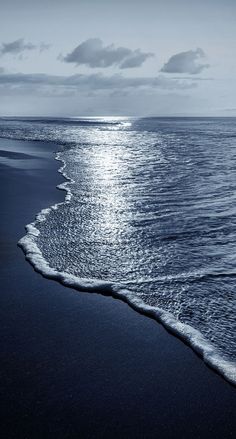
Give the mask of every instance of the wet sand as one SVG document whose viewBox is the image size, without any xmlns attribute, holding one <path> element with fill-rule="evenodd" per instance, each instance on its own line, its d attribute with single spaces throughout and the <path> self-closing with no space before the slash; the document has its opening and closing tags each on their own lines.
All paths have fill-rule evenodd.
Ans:
<svg viewBox="0 0 236 439">
<path fill-rule="evenodd" d="M 30 222 L 41 209 L 64 199 L 64 193 L 55 188 L 62 181 L 62 177 L 57 171 L 60 164 L 54 160 L 53 151 L 57 148 L 50 144 L 0 139 L 1 200 L 0 229 L 0 268 L 1 290 L 0 299 L 1 329 L 0 369 L 1 379 L 0 393 L 1 433 L 3 438 L 152 438 L 230 438 L 236 435 L 236 389 L 213 371 L 184 343 L 168 333 L 160 324 L 135 312 L 126 304 L 112 298 L 96 294 L 80 293 L 62 286 L 56 282 L 45 279 L 25 261 L 23 252 L 17 246 L 17 242 L 24 234 L 24 225 Z"/>
</svg>

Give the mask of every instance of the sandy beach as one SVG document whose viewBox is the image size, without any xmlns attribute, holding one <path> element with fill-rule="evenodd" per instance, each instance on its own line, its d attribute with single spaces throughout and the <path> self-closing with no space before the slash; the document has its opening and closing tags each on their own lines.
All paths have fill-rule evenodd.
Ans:
<svg viewBox="0 0 236 439">
<path fill-rule="evenodd" d="M 54 160 L 55 145 L 36 142 L 28 142 L 0 139 L 0 158 L 2 199 L 0 236 L 1 316 L 1 434 L 3 438 L 152 438 L 233 438 L 236 428 L 236 389 L 208 367 L 188 346 L 165 330 L 160 324 L 134 311 L 126 304 L 112 298 L 96 294 L 79 293 L 44 278 L 33 270 L 16 242 L 25 234 L 24 226 L 32 221 L 40 210 L 64 199 L 65 193 L 55 188 L 62 181 L 62 177 L 57 171 L 61 163 Z"/>
</svg>

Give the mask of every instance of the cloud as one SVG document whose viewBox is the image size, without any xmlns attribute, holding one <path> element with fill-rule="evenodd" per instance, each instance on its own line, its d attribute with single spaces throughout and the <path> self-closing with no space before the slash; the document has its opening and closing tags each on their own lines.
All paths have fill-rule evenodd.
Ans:
<svg viewBox="0 0 236 439">
<path fill-rule="evenodd" d="M 144 53 L 139 50 L 141 49 L 137 49 L 132 52 L 132 54 L 125 59 L 120 66 L 121 69 L 132 68 L 139 67 L 150 57 L 155 56 L 151 53 Z"/>
<path fill-rule="evenodd" d="M 88 66 L 92 68 L 100 67 L 106 68 L 115 65 L 122 69 L 129 68 L 140 67 L 145 61 L 147 59 L 155 55 L 154 54 L 142 52 L 140 49 L 133 50 L 123 47 L 118 47 L 116 48 L 113 44 L 108 46 L 104 46 L 102 41 L 97 38 L 92 38 L 83 42 L 79 45 L 71 52 L 62 58 L 65 62 L 72 63 L 79 65 L 83 64 Z"/>
<path fill-rule="evenodd" d="M 165 77 L 160 75 L 157 77 L 124 77 L 123 75 L 119 74 L 108 76 L 101 74 L 92 74 L 88 75 L 84 74 L 78 74 L 70 76 L 66 76 L 52 75 L 36 73 L 32 74 L 14 73 L 6 73 L 2 72 L 0 75 L 0 86 L 8 87 L 18 89 L 23 87 L 26 91 L 28 89 L 33 91 L 40 88 L 63 88 L 69 90 L 85 92 L 92 91 L 101 91 L 108 90 L 110 91 L 134 89 L 141 88 L 157 88 L 167 90 L 182 90 L 196 87 L 195 83 L 171 79 Z"/>
<path fill-rule="evenodd" d="M 24 42 L 26 41 L 22 38 L 21 38 L 8 43 L 2 43 L 0 47 L 0 55 L 12 54 L 15 55 L 21 55 L 23 52 L 36 49 L 38 48 L 40 52 L 46 50 L 51 46 L 42 42 L 38 45 L 33 44 L 29 42 Z"/>
<path fill-rule="evenodd" d="M 214 81 L 214 78 L 212 77 L 206 77 L 190 76 L 172 76 L 172 79 L 181 80 L 182 80 L 201 81 L 199 82 L 203 81 Z"/>
<path fill-rule="evenodd" d="M 194 75 L 200 73 L 204 69 L 210 66 L 207 64 L 201 64 L 198 62 L 206 56 L 202 49 L 198 48 L 197 49 L 179 53 L 172 56 L 164 65 L 161 70 L 161 72 L 170 73 L 182 73 Z"/>
<path fill-rule="evenodd" d="M 48 44 L 44 42 L 41 42 L 39 46 L 38 47 L 41 54 L 44 50 L 45 51 L 48 50 L 51 46 L 51 44 Z"/>
<path fill-rule="evenodd" d="M 32 50 L 36 48 L 36 46 L 31 43 L 26 43 L 22 38 L 9 43 L 2 43 L 1 47 L 0 48 L 0 53 L 3 55 L 10 53 L 11 54 L 19 54 L 26 50 Z"/>
</svg>

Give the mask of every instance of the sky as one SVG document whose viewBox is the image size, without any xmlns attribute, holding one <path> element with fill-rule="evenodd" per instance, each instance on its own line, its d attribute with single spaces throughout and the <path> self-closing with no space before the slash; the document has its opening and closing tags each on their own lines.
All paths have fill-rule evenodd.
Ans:
<svg viewBox="0 0 236 439">
<path fill-rule="evenodd" d="M 236 0 L 72 0 L 0 0 L 0 116 L 55 116 L 60 117 L 95 116 L 236 116 Z"/>
</svg>

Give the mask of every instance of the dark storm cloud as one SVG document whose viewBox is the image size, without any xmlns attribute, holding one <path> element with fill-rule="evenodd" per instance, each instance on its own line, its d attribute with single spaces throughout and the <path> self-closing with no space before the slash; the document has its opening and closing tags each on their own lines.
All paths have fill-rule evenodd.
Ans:
<svg viewBox="0 0 236 439">
<path fill-rule="evenodd" d="M 204 69 L 210 66 L 207 64 L 202 64 L 198 62 L 206 56 L 202 49 L 198 48 L 197 49 L 179 53 L 172 56 L 162 68 L 161 71 L 167 73 L 179 73 L 196 74 L 200 73 Z"/>
<path fill-rule="evenodd" d="M 88 75 L 82 74 L 78 74 L 70 76 L 62 76 L 42 74 L 22 74 L 24 73 L 9 74 L 3 73 L 0 74 L 0 85 L 4 86 L 13 87 L 17 90 L 21 87 L 32 89 L 32 85 L 35 89 L 41 87 L 62 87 L 68 89 L 79 90 L 83 91 L 90 90 L 111 90 L 109 91 L 122 90 L 136 88 L 157 88 L 169 90 L 180 89 L 187 89 L 196 87 L 196 85 L 191 82 L 181 81 L 167 78 L 162 76 L 154 77 L 124 77 L 123 75 L 119 74 L 108 76 L 101 74 L 94 74 Z"/>
<path fill-rule="evenodd" d="M 26 51 L 33 50 L 38 48 L 41 52 L 48 49 L 51 46 L 47 45 L 49 44 L 41 43 L 38 45 L 33 44 L 29 42 L 24 42 L 26 41 L 22 38 L 21 38 L 8 43 L 2 43 L 0 47 L 0 54 L 3 55 L 8 54 L 19 55 Z"/>
<path fill-rule="evenodd" d="M 97 38 L 92 38 L 83 42 L 79 45 L 71 52 L 67 54 L 64 58 L 61 58 L 66 62 L 70 63 L 74 63 L 77 65 L 83 64 L 88 66 L 92 68 L 101 67 L 105 68 L 116 65 L 121 69 L 138 67 L 142 65 L 147 58 L 154 56 L 152 53 L 147 53 L 143 52 L 139 49 L 133 50 L 123 47 L 116 47 L 112 44 L 113 45 L 104 46 L 102 41 Z"/>
</svg>

